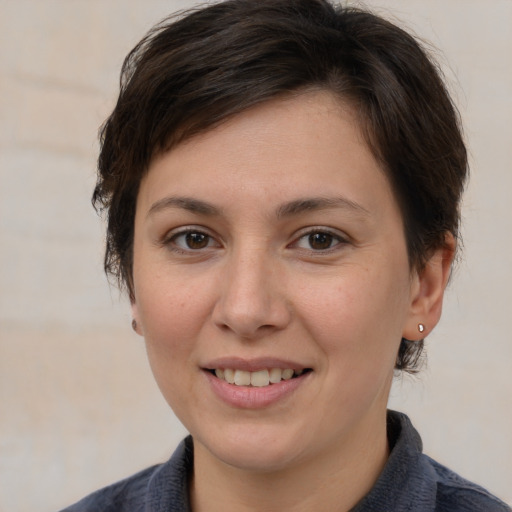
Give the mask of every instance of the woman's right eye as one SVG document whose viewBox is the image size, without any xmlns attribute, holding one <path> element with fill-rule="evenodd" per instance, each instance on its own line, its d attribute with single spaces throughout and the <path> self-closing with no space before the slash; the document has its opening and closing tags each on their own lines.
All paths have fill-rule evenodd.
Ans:
<svg viewBox="0 0 512 512">
<path fill-rule="evenodd" d="M 167 244 L 171 246 L 174 249 L 184 251 L 196 251 L 210 247 L 218 247 L 218 245 L 212 237 L 204 232 L 190 230 L 184 232 L 176 233 L 169 238 Z"/>
</svg>

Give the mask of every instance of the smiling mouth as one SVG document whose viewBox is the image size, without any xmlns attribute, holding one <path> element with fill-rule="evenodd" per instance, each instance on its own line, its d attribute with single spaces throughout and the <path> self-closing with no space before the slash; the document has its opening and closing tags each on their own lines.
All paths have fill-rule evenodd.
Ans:
<svg viewBox="0 0 512 512">
<path fill-rule="evenodd" d="M 266 387 L 284 381 L 293 379 L 312 371 L 310 368 L 295 370 L 290 368 L 286 369 L 274 368 L 261 370 L 252 372 L 243 370 L 233 369 L 225 368 L 227 369 L 213 369 L 208 371 L 214 375 L 219 379 L 236 386 Z"/>
</svg>

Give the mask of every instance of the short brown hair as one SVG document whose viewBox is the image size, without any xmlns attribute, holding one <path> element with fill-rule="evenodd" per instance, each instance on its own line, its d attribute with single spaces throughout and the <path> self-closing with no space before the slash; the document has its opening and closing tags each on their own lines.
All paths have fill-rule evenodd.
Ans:
<svg viewBox="0 0 512 512">
<path fill-rule="evenodd" d="M 402 212 L 410 265 L 421 270 L 432 251 L 444 245 L 447 231 L 458 237 L 460 200 L 467 172 L 467 159 L 458 113 L 449 96 L 438 68 L 415 38 L 394 24 L 365 10 L 333 5 L 325 0 L 228 0 L 168 18 L 153 28 L 127 56 L 122 67 L 120 94 L 114 110 L 102 127 L 97 183 L 93 197 L 95 208 L 108 211 L 105 269 L 127 288 L 132 298 L 132 250 L 136 201 L 139 185 L 154 156 L 195 135 L 212 128 L 232 116 L 267 100 L 301 90 L 321 89 L 329 92 L 355 106 L 367 143 L 387 174 Z M 424 342 L 413 343 L 403 340 L 397 359 L 397 369 L 414 370 Z"/>
</svg>

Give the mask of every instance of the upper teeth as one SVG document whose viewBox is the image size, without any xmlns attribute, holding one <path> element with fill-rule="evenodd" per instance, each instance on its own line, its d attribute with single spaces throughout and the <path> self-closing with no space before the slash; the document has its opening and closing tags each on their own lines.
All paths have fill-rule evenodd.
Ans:
<svg viewBox="0 0 512 512">
<path fill-rule="evenodd" d="M 226 369 L 216 369 L 215 374 L 218 378 L 239 386 L 250 386 L 261 387 L 280 382 L 282 380 L 290 380 L 294 375 L 298 375 L 302 374 L 302 370 L 296 371 L 292 369 L 287 369 L 273 368 L 269 370 L 266 369 L 258 371 L 252 372 L 242 370 Z"/>
</svg>

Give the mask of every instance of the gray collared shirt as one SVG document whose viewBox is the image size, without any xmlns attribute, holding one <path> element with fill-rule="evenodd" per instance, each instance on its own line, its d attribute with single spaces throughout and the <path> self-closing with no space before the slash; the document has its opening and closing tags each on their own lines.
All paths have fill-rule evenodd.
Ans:
<svg viewBox="0 0 512 512">
<path fill-rule="evenodd" d="M 388 415 L 388 436 L 391 452 L 385 467 L 371 491 L 353 508 L 352 512 L 512 512 L 508 506 L 481 487 L 466 480 L 422 453 L 421 438 L 406 415 L 389 410 Z M 96 492 L 60 512 L 190 512 L 188 478 L 193 466 L 193 443 L 190 435 L 178 447 L 170 459 L 166 463 L 149 468 L 131 477 Z"/>
</svg>

